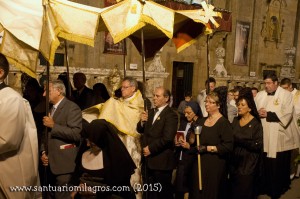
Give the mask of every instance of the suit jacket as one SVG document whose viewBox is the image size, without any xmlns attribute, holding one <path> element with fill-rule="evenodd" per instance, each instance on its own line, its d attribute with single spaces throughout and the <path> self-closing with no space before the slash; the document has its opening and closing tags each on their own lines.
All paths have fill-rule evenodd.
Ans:
<svg viewBox="0 0 300 199">
<path fill-rule="evenodd" d="M 75 168 L 75 159 L 78 151 L 78 147 L 81 137 L 80 133 L 82 129 L 82 116 L 80 108 L 77 105 L 66 98 L 64 98 L 58 106 L 53 116 L 54 126 L 51 130 L 48 135 L 48 149 L 49 165 L 51 170 L 53 174 L 57 175 L 69 173 L 73 172 Z M 72 148 L 61 149 L 62 146 L 67 144 L 74 144 L 77 146 Z"/>
<path fill-rule="evenodd" d="M 74 92 L 73 90 L 73 94 L 74 102 L 81 108 L 79 109 L 83 110 L 92 106 L 96 104 L 96 100 L 94 96 L 93 91 L 89 88 L 85 86 L 83 90 L 79 96 L 76 89 Z"/>
<path fill-rule="evenodd" d="M 153 124 L 152 123 L 154 116 L 154 109 L 149 110 L 149 115 L 148 120 L 142 127 L 141 123 L 138 123 L 138 132 L 143 133 L 142 140 L 142 147 L 148 146 L 151 153 L 146 159 L 147 167 L 154 170 L 170 170 L 174 169 L 176 164 L 174 152 L 174 139 L 177 131 L 178 121 L 178 117 L 176 113 L 168 106 L 162 110 L 159 116 Z"/>
<path fill-rule="evenodd" d="M 237 118 L 237 110 L 238 112 L 237 107 L 234 106 L 228 103 L 227 102 L 227 105 L 228 119 L 231 124 L 236 116 Z"/>
</svg>

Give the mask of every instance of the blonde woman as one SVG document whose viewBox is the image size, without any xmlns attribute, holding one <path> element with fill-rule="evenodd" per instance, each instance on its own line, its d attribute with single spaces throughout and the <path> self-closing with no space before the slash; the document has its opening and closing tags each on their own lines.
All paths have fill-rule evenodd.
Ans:
<svg viewBox="0 0 300 199">
<path fill-rule="evenodd" d="M 190 199 L 215 199 L 224 198 L 226 193 L 227 170 L 228 156 L 232 150 L 233 144 L 232 128 L 227 118 L 227 87 L 219 87 L 207 95 L 205 102 L 205 107 L 209 117 L 202 118 L 199 123 L 202 128 L 200 136 L 200 146 L 198 146 L 196 151 L 201 154 L 202 189 L 203 190 L 199 190 L 198 168 L 197 161 L 194 162 L 193 167 L 193 185 L 192 190 L 190 193 Z"/>
</svg>

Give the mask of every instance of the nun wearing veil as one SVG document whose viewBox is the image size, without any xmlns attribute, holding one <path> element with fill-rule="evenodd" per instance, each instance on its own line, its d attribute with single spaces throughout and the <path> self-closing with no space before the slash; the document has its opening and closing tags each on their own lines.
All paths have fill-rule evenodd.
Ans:
<svg viewBox="0 0 300 199">
<path fill-rule="evenodd" d="M 175 139 L 177 166 L 175 182 L 175 186 L 176 190 L 175 195 L 175 199 L 183 199 L 186 194 L 190 192 L 192 185 L 192 171 L 191 173 L 193 162 L 196 161 L 197 156 L 190 151 L 191 147 L 195 147 L 196 146 L 194 130 L 199 124 L 200 119 L 203 117 L 199 104 L 193 101 L 187 102 L 184 113 L 185 118 L 181 120 L 178 132 Z M 183 133 L 183 136 L 179 135 Z"/>
<path fill-rule="evenodd" d="M 91 187 L 90 191 L 85 192 L 83 191 L 73 192 L 72 195 L 73 198 L 89 199 L 100 198 L 106 199 L 121 198 L 127 199 L 136 198 L 130 183 L 130 178 L 136 167 L 125 146 L 117 134 L 117 130 L 114 126 L 102 119 L 97 119 L 88 124 L 87 120 L 83 122 L 83 126 L 82 137 L 85 138 L 79 150 L 78 155 L 76 160 L 77 166 L 71 181 L 72 184 L 82 186 L 86 183 L 86 186 Z M 109 190 L 114 186 L 125 186 L 129 189 L 120 191 L 115 191 Z M 96 189 L 97 186 L 105 187 L 105 191 L 101 191 Z"/>
</svg>

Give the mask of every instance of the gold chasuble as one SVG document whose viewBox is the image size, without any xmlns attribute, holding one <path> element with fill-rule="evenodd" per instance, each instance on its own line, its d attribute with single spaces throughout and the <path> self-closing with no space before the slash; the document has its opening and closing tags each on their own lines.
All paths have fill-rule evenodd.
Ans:
<svg viewBox="0 0 300 199">
<path fill-rule="evenodd" d="M 132 96 L 128 99 L 115 99 L 112 97 L 104 103 L 96 105 L 87 109 L 83 110 L 83 118 L 90 122 L 95 119 L 104 119 L 108 122 L 114 125 L 119 131 L 119 136 L 126 147 L 130 155 L 135 163 L 137 168 L 132 176 L 130 181 L 132 186 L 136 183 L 141 184 L 141 157 L 140 134 L 136 131 L 137 124 L 140 120 L 140 116 L 143 110 L 144 106 L 144 102 L 141 94 L 139 90 Z M 141 194 L 136 194 L 137 198 L 141 198 Z"/>
<path fill-rule="evenodd" d="M 144 102 L 141 94 L 138 90 L 133 96 L 132 98 L 127 101 L 122 98 L 120 98 L 120 100 L 113 99 L 115 98 L 111 98 L 105 103 L 104 103 L 100 112 L 99 119 L 104 119 L 115 126 L 118 130 L 125 134 L 136 137 L 140 136 L 136 129 L 137 123 L 139 122 L 141 113 L 143 110 L 144 106 Z"/>
</svg>

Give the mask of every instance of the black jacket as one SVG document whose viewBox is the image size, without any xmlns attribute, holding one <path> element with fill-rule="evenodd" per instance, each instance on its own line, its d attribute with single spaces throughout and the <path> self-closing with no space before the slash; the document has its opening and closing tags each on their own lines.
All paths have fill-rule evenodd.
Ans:
<svg viewBox="0 0 300 199">
<path fill-rule="evenodd" d="M 154 170 L 171 170 L 175 168 L 174 142 L 174 139 L 177 131 L 178 123 L 178 116 L 170 107 L 166 106 L 160 114 L 159 116 L 153 124 L 152 123 L 154 116 L 154 109 L 149 110 L 149 119 L 142 127 L 140 122 L 137 127 L 139 133 L 143 133 L 142 138 L 142 147 L 148 146 L 151 153 L 146 159 L 147 161 L 147 167 Z"/>
</svg>

